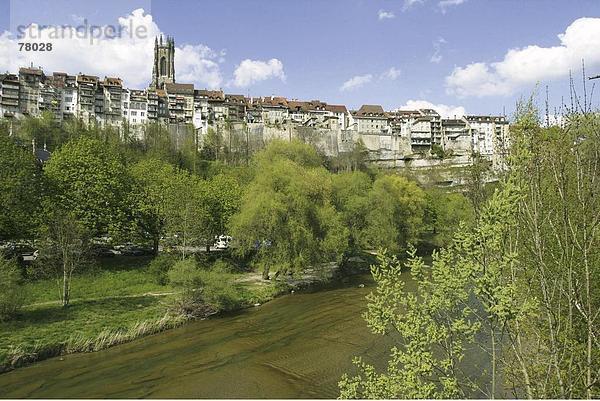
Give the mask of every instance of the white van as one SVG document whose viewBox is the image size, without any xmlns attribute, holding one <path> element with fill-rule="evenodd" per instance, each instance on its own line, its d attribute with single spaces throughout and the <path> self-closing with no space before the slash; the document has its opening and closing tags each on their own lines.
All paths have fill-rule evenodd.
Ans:
<svg viewBox="0 0 600 401">
<path fill-rule="evenodd" d="M 215 239 L 214 248 L 223 250 L 224 249 L 228 249 L 230 245 L 232 238 L 231 236 L 223 235 L 219 235 L 221 236 L 215 237 Z"/>
</svg>

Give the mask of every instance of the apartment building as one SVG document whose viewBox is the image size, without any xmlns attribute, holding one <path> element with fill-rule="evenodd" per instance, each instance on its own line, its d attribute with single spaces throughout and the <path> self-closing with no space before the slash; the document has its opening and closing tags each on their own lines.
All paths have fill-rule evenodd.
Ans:
<svg viewBox="0 0 600 401">
<path fill-rule="evenodd" d="M 195 89 L 193 84 L 176 83 L 174 64 L 175 41 L 170 37 L 165 41 L 157 39 L 155 44 L 152 82 L 146 90 L 124 88 L 122 80 L 117 77 L 105 77 L 102 81 L 98 76 L 81 74 L 71 75 L 59 71 L 47 77 L 41 68 L 28 67 L 20 69 L 18 74 L 0 74 L 0 117 L 19 117 L 23 115 L 39 115 L 44 112 L 51 112 L 58 121 L 76 117 L 87 123 L 116 126 L 125 123 L 138 127 L 150 122 L 174 124 L 191 124 L 202 133 L 223 123 L 250 123 L 257 132 L 268 126 L 272 131 L 280 130 L 287 137 L 293 127 L 337 132 L 334 136 L 346 144 L 361 139 L 370 151 L 400 157 L 417 154 L 430 155 L 433 146 L 438 145 L 456 155 L 467 155 L 477 152 L 491 159 L 499 155 L 505 155 L 508 145 L 508 122 L 504 116 L 470 116 L 444 119 L 433 109 L 387 111 L 378 104 L 362 105 L 358 110 L 350 111 L 343 105 L 332 105 L 317 99 L 307 101 L 276 96 L 250 98 L 237 94 L 226 94 L 221 90 Z"/>
<path fill-rule="evenodd" d="M 19 69 L 19 104 L 21 113 L 27 115 L 39 115 L 39 102 L 41 86 L 45 78 L 44 74 L 41 68 L 35 68 L 32 66 Z"/>
<path fill-rule="evenodd" d="M 359 109 L 350 113 L 351 124 L 356 124 L 356 129 L 359 133 L 372 134 L 379 134 L 387 131 L 389 127 L 388 120 L 388 115 L 380 105 L 362 105 Z"/>
<path fill-rule="evenodd" d="M 7 74 L 0 74 L 0 118 L 7 117 L 7 118 L 16 116 L 20 112 L 19 103 L 19 88 L 20 88 L 18 75 L 6 73 Z"/>
<path fill-rule="evenodd" d="M 166 83 L 164 85 L 164 89 L 168 102 L 168 117 L 170 123 L 179 123 L 192 124 L 194 111 L 194 84 Z"/>
</svg>

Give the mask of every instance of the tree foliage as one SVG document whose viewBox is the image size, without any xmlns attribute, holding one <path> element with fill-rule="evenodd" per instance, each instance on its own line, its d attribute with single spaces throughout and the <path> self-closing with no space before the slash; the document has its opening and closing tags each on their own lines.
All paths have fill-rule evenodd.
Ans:
<svg viewBox="0 0 600 401">
<path fill-rule="evenodd" d="M 320 158 L 310 146 L 295 142 L 287 144 L 275 140 L 266 150 L 256 155 L 256 169 L 257 173 L 245 192 L 240 212 L 232 218 L 231 229 L 233 236 L 239 241 L 241 252 L 246 253 L 256 250 L 265 275 L 272 269 L 284 273 L 297 272 L 301 269 L 321 262 L 339 259 L 347 247 L 348 233 L 332 202 L 331 178 L 328 172 L 320 166 Z"/>
<path fill-rule="evenodd" d="M 11 318 L 18 313 L 25 300 L 25 290 L 23 286 L 23 281 L 18 264 L 13 260 L 4 259 L 4 255 L 0 254 L 0 322 Z"/>
<path fill-rule="evenodd" d="M 0 134 L 0 210 L 0 240 L 19 239 L 28 238 L 32 236 L 35 229 L 42 195 L 42 188 L 41 172 L 31 151 L 21 148 L 6 136 Z"/>
<path fill-rule="evenodd" d="M 87 229 L 94 234 L 100 234 L 110 232 L 117 233 L 125 229 L 130 219 L 126 202 L 130 187 L 130 180 L 125 166 L 113 152 L 99 141 L 85 137 L 81 137 L 64 145 L 60 150 L 54 152 L 45 169 L 45 174 L 51 187 L 52 195 L 46 207 L 72 212 L 77 220 L 83 223 Z"/>
<path fill-rule="evenodd" d="M 373 187 L 368 197 L 368 211 L 366 216 L 367 226 L 363 233 L 361 245 L 365 248 L 374 249 L 385 248 L 394 253 L 407 249 L 408 245 L 417 241 L 421 232 L 426 201 L 424 191 L 417 186 L 417 184 L 403 177 L 395 175 L 383 175 L 375 180 Z"/>
<path fill-rule="evenodd" d="M 600 176 L 600 121 L 597 115 L 570 115 L 564 127 L 541 128 L 530 107 L 526 107 L 511 128 L 512 144 L 507 173 L 499 187 L 487 201 L 474 202 L 477 209 L 476 223 L 470 227 L 463 224 L 445 249 L 434 255 L 431 268 L 427 269 L 417 257 L 408 262 L 417 290 L 407 292 L 401 277 L 399 261 L 383 256 L 372 272 L 379 287 L 370 295 L 366 320 L 375 333 L 394 331 L 399 336 L 386 370 L 381 372 L 362 360 L 357 360 L 359 375 L 352 377 L 344 376 L 340 384 L 342 398 L 372 397 L 401 398 L 469 397 L 594 398 L 600 394 L 600 347 L 598 326 L 600 305 L 599 271 L 600 255 L 600 202 L 598 180 Z M 481 357 L 484 364 L 467 367 Z"/>
</svg>

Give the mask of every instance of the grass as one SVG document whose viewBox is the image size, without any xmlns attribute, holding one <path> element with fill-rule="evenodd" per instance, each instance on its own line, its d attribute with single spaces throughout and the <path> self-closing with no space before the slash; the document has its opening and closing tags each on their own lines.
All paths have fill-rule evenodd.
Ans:
<svg viewBox="0 0 600 401">
<path fill-rule="evenodd" d="M 153 292 L 172 292 L 172 287 L 158 285 L 152 276 L 145 269 L 151 259 L 144 257 L 116 257 L 102 260 L 97 268 L 73 277 L 71 287 L 72 298 L 76 300 L 96 299 L 106 297 L 128 296 Z M 28 304 L 33 304 L 58 301 L 59 297 L 59 288 L 56 280 L 46 279 L 27 283 L 25 288 L 28 298 Z"/>
<path fill-rule="evenodd" d="M 19 349 L 22 353 L 29 354 L 42 351 L 57 350 L 56 354 L 60 354 L 66 346 L 82 339 L 93 339 L 98 337 L 107 330 L 120 331 L 125 331 L 138 324 L 148 321 L 156 321 L 165 315 L 165 309 L 164 301 L 157 297 L 137 297 L 135 298 L 113 299 L 93 301 L 75 301 L 69 308 L 63 308 L 58 305 L 46 305 L 26 308 L 17 319 L 3 323 L 0 327 L 0 365 L 6 364 L 15 354 L 14 350 Z M 17 366 L 21 363 L 17 361 L 10 364 Z"/>
<path fill-rule="evenodd" d="M 26 283 L 25 288 L 28 294 L 28 303 L 15 319 L 0 324 L 0 373 L 35 361 L 67 353 L 96 351 L 146 335 L 154 333 L 182 324 L 186 319 L 168 311 L 178 295 L 173 287 L 158 285 L 146 268 L 151 259 L 140 257 L 118 257 L 102 261 L 98 268 L 75 276 L 72 281 L 72 301 L 67 309 L 60 305 L 56 280 L 49 279 Z M 274 284 L 236 283 L 230 288 L 236 299 L 235 308 L 241 308 L 268 301 L 284 291 L 283 287 Z M 238 279 L 242 275 L 230 275 Z M 147 293 L 167 295 L 156 296 Z"/>
</svg>

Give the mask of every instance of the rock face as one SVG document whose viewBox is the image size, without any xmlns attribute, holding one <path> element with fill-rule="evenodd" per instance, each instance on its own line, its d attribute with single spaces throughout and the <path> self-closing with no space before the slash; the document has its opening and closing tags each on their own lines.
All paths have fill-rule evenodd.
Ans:
<svg viewBox="0 0 600 401">
<path fill-rule="evenodd" d="M 286 140 L 298 139 L 315 146 L 324 154 L 328 156 L 336 156 L 352 151 L 358 143 L 362 143 L 368 151 L 367 159 L 385 168 L 394 169 L 407 169 L 416 171 L 445 170 L 466 167 L 472 163 L 472 138 L 465 134 L 453 138 L 444 143 L 443 158 L 433 154 L 431 146 L 416 145 L 406 133 L 384 133 L 362 132 L 354 130 L 345 130 L 335 126 L 301 126 L 289 123 L 277 124 L 253 123 L 231 123 L 227 126 L 219 126 L 218 130 L 223 136 L 223 142 L 232 144 L 239 149 L 233 149 L 251 154 L 264 147 L 266 143 L 275 139 Z M 445 171 L 437 181 L 456 181 L 458 177 L 451 172 Z M 490 154 L 489 158 L 495 168 L 499 163 L 499 156 Z"/>
</svg>

